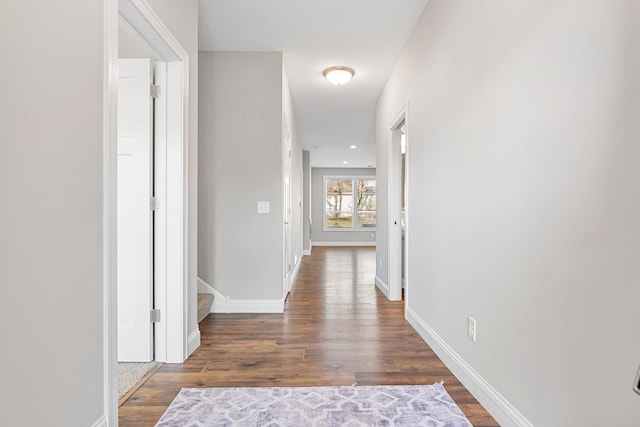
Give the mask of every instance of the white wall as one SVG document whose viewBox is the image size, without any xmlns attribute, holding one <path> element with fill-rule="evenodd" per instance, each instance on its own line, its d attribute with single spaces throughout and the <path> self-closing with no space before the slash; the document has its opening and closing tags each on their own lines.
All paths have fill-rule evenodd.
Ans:
<svg viewBox="0 0 640 427">
<path fill-rule="evenodd" d="M 632 382 L 640 360 L 640 341 L 638 337 L 640 289 L 640 197 L 638 192 L 640 147 L 640 3 L 620 0 L 607 1 L 549 0 L 530 2 L 431 0 L 379 98 L 377 113 L 379 207 L 385 193 L 388 125 L 405 104 L 409 103 L 409 315 L 416 325 L 428 326 L 453 351 L 535 426 L 637 426 L 640 397 L 632 392 Z M 507 426 L 514 423 L 491 403 L 486 392 L 466 376 L 465 382 Z M 467 315 L 477 318 L 478 341 L 474 343 L 465 336 Z M 379 225 L 378 248 L 386 264 L 386 234 Z M 386 265 L 377 274 L 386 280 Z"/>
<path fill-rule="evenodd" d="M 311 192 L 312 202 L 312 216 L 311 239 L 313 245 L 335 243 L 370 243 L 375 246 L 376 238 L 376 230 L 356 231 L 323 231 L 325 202 L 324 201 L 324 176 L 376 176 L 376 168 L 312 168 L 312 188 Z"/>
<path fill-rule="evenodd" d="M 120 28 L 118 30 L 118 58 L 151 58 L 153 55 L 144 48 L 138 45 L 138 43 L 125 31 Z"/>
<path fill-rule="evenodd" d="M 38 426 L 50 425 L 89 426 L 101 419 L 103 412 L 103 386 L 102 181 L 103 36 L 104 2 L 93 0 L 67 0 L 32 3 L 9 0 L 3 3 L 0 24 L 2 65 L 0 71 L 0 193 L 2 198 L 0 212 L 0 339 L 2 345 L 0 376 L 3 389 L 0 411 L 3 425 Z"/>
<path fill-rule="evenodd" d="M 198 75 L 198 0 L 183 0 L 179 2 L 171 0 L 146 0 L 154 11 L 187 53 L 189 57 L 189 69 L 188 142 L 188 152 L 185 157 L 189 168 L 187 202 L 187 280 L 188 284 L 187 295 L 188 306 L 187 313 L 187 336 L 197 330 L 197 281 L 198 259 L 197 255 L 198 247 L 197 243 L 198 235 L 198 96 L 199 92 Z"/>
<path fill-rule="evenodd" d="M 200 52 L 200 106 L 199 207 L 199 277 L 225 296 L 234 299 L 280 300 L 282 296 L 283 192 L 282 175 L 282 53 L 271 53 Z M 257 214 L 257 201 L 270 201 L 270 214 Z"/>
</svg>

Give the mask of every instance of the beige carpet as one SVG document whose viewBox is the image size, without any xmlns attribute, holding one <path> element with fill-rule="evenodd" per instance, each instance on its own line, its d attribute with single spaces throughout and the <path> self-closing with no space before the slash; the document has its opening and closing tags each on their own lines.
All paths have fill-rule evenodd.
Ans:
<svg viewBox="0 0 640 427">
<path fill-rule="evenodd" d="M 129 362 L 118 362 L 118 386 L 119 398 L 123 397 L 131 389 L 150 371 L 160 363 L 158 362 L 137 363 Z"/>
</svg>

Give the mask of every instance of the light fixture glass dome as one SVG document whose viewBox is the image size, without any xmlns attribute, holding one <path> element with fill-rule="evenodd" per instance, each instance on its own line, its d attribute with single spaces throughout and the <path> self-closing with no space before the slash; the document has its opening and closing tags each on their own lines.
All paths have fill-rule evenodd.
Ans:
<svg viewBox="0 0 640 427">
<path fill-rule="evenodd" d="M 328 68 L 323 71 L 323 75 L 333 84 L 338 86 L 346 84 L 355 74 L 355 72 L 352 68 L 344 66 L 333 66 Z"/>
</svg>

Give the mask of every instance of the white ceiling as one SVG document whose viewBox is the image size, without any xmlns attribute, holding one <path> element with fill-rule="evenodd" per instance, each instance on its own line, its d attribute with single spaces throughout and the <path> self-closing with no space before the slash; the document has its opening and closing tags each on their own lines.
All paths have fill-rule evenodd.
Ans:
<svg viewBox="0 0 640 427">
<path fill-rule="evenodd" d="M 303 147 L 311 152 L 311 162 L 313 167 L 362 167 L 375 166 L 375 106 L 377 98 L 393 66 L 428 0 L 199 0 L 199 50 L 204 51 L 283 51 L 301 140 Z M 323 69 L 333 65 L 347 65 L 357 72 L 351 82 L 344 86 L 333 86 L 322 75 Z M 357 145 L 358 149 L 348 149 L 351 144 Z"/>
</svg>

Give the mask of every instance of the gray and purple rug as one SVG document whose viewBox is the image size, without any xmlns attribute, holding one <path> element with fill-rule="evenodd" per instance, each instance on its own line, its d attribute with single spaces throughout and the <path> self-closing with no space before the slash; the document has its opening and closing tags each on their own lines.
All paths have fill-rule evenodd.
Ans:
<svg viewBox="0 0 640 427">
<path fill-rule="evenodd" d="M 349 426 L 398 426 L 471 427 L 470 423 L 449 395 L 441 383 L 431 385 L 409 386 L 351 386 L 329 387 L 223 388 L 183 388 L 158 422 L 156 427 L 217 426 L 262 426 L 266 427 Z"/>
</svg>

